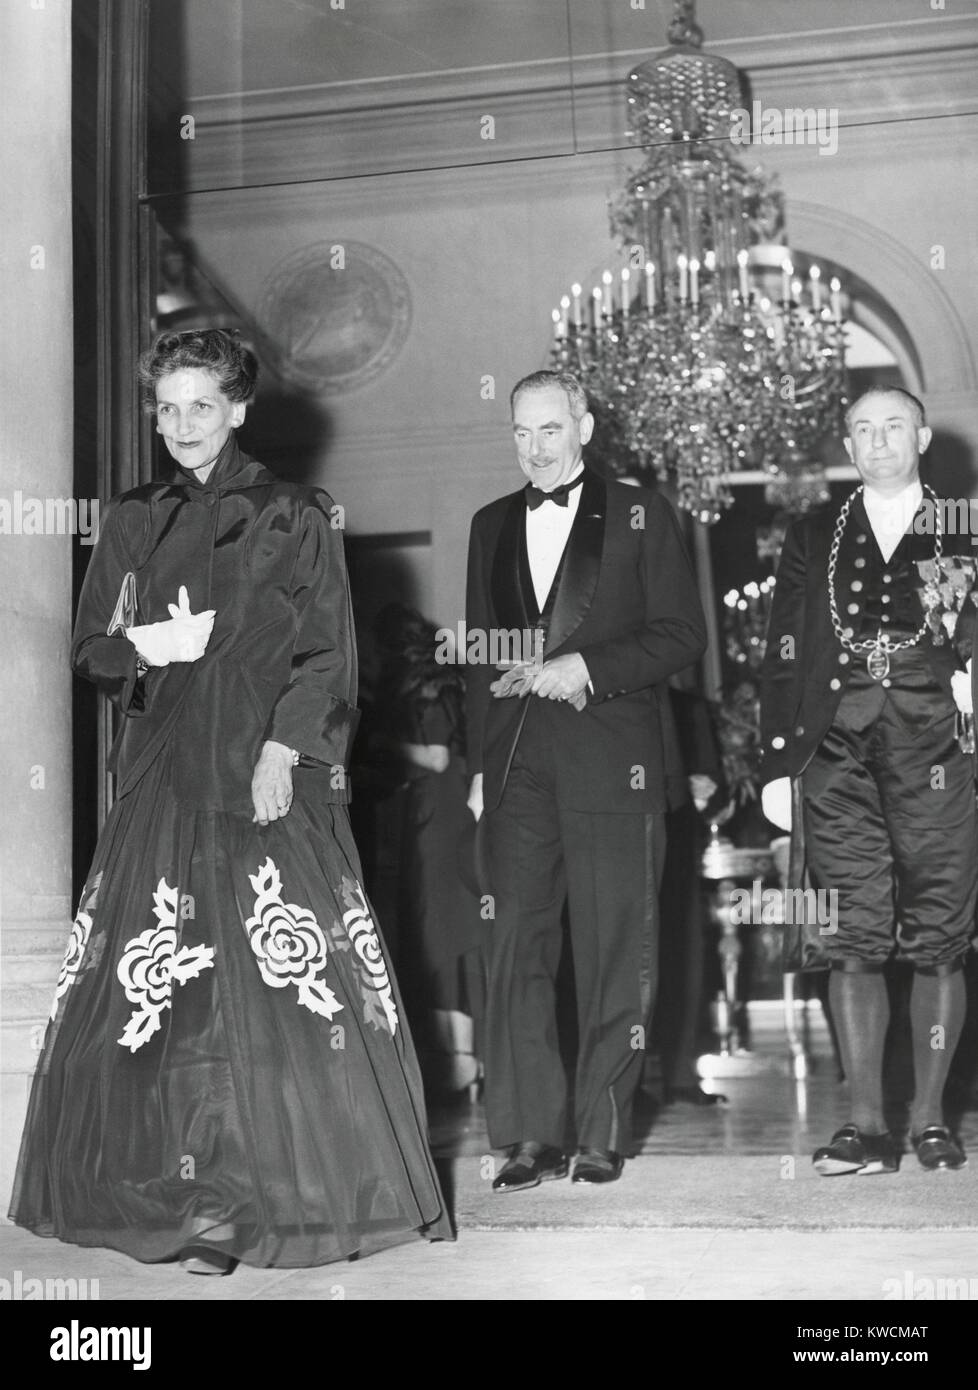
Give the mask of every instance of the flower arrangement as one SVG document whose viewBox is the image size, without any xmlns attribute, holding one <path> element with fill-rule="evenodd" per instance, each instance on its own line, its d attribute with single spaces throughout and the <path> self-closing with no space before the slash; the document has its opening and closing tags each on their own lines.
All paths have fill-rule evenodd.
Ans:
<svg viewBox="0 0 978 1390">
<path fill-rule="evenodd" d="M 760 671 L 765 649 L 765 638 L 775 580 L 770 577 L 758 583 L 750 582 L 740 591 L 734 589 L 725 594 L 723 616 L 725 672 L 723 696 L 717 711 L 717 728 L 726 779 L 735 808 L 743 806 L 757 799 L 761 755 L 759 703 L 760 699 Z"/>
<path fill-rule="evenodd" d="M 720 744 L 725 779 L 735 806 L 743 805 L 756 799 L 758 792 L 758 778 L 760 758 L 759 719 L 759 692 L 755 681 L 743 681 L 723 697 L 717 708 L 717 732 Z"/>
</svg>

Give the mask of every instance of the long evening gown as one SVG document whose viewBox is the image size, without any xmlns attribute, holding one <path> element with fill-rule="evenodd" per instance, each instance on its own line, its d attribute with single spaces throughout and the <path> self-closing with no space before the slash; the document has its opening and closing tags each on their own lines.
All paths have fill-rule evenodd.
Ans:
<svg viewBox="0 0 978 1390">
<path fill-rule="evenodd" d="M 420 1075 L 381 934 L 365 893 L 348 817 L 345 769 L 356 723 L 356 667 L 341 531 L 326 493 L 282 482 L 238 451 L 233 434 L 205 485 L 187 474 L 126 493 L 108 509 L 79 605 L 73 649 L 75 668 L 98 683 L 122 712 L 122 735 L 113 754 L 118 796 L 103 830 L 74 924 L 33 1086 L 12 1201 L 11 1219 L 40 1234 L 160 1262 L 203 1243 L 251 1265 L 313 1266 L 420 1236 L 451 1239 L 452 1232 L 428 1147 Z M 195 610 L 216 609 L 215 629 L 202 660 L 138 673 L 135 650 L 121 632 L 107 633 L 128 573 L 134 576 L 142 623 L 163 620 L 182 583 Z M 290 814 L 262 829 L 252 818 L 250 775 L 265 738 L 285 743 L 300 753 Z"/>
</svg>

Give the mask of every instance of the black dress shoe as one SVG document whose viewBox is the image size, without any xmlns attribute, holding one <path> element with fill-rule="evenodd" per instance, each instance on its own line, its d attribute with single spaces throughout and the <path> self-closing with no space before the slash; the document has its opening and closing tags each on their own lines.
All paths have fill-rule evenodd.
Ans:
<svg viewBox="0 0 978 1390">
<path fill-rule="evenodd" d="M 545 1181 L 566 1177 L 568 1172 L 568 1158 L 558 1148 L 528 1141 L 513 1147 L 509 1157 L 492 1184 L 493 1191 L 503 1193 L 512 1192 L 534 1187 Z"/>
<path fill-rule="evenodd" d="M 940 1169 L 957 1170 L 963 1168 L 967 1163 L 967 1158 L 962 1147 L 945 1126 L 930 1126 L 912 1141 L 916 1150 L 918 1159 L 922 1167 L 931 1171 Z"/>
<path fill-rule="evenodd" d="M 621 1155 L 613 1151 L 583 1148 L 579 1152 L 575 1162 L 572 1178 L 572 1183 L 599 1184 L 609 1183 L 618 1180 L 623 1169 L 624 1160 Z"/>
<path fill-rule="evenodd" d="M 829 1145 L 818 1148 L 813 1155 L 813 1164 L 821 1176 L 829 1176 L 849 1174 L 870 1175 L 896 1172 L 898 1168 L 898 1151 L 891 1134 L 871 1135 L 860 1132 L 855 1124 L 848 1124 L 835 1133 Z"/>
</svg>

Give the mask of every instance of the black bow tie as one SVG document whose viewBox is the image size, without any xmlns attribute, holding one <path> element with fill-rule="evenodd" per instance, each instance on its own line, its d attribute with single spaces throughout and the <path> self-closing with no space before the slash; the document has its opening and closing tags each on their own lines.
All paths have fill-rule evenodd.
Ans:
<svg viewBox="0 0 978 1390">
<path fill-rule="evenodd" d="M 578 487 L 583 481 L 584 475 L 583 470 L 576 478 L 559 486 L 547 493 L 530 482 L 524 489 L 527 503 L 530 509 L 534 510 L 548 500 L 555 502 L 559 506 L 564 507 L 568 506 L 568 499 L 570 492 Z"/>
</svg>

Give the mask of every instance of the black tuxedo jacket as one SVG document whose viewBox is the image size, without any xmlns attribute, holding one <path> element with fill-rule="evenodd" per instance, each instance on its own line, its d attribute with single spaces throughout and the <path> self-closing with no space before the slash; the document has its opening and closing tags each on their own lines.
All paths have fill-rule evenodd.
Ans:
<svg viewBox="0 0 978 1390">
<path fill-rule="evenodd" d="M 661 495 L 605 479 L 586 468 L 579 507 L 543 618 L 545 659 L 578 651 L 585 660 L 593 687 L 584 710 L 534 696 L 495 699 L 488 688 L 499 673 L 488 663 L 467 668 L 469 772 L 484 774 L 484 806 L 489 812 L 498 806 L 530 701 L 537 703 L 536 715 L 549 721 L 555 757 L 558 803 L 568 809 L 608 812 L 664 811 L 666 804 L 662 736 L 656 687 L 700 657 L 706 646 L 705 623 L 692 570 L 674 511 Z M 468 632 L 534 628 L 538 619 L 526 551 L 526 503 L 523 489 L 489 504 L 474 516 L 470 535 L 466 619 Z"/>
<path fill-rule="evenodd" d="M 779 564 L 762 671 L 761 712 L 762 782 L 801 775 L 830 727 L 857 665 L 865 662 L 865 654 L 846 654 L 832 627 L 827 584 L 829 553 L 840 506 L 835 502 L 789 524 Z M 854 568 L 862 554 L 882 561 L 860 496 L 852 506 L 836 567 L 835 590 L 841 619 L 860 638 L 867 589 L 861 582 L 867 570 Z M 975 623 L 975 605 L 966 602 L 953 639 L 937 646 L 926 633 L 918 647 L 944 694 L 937 714 L 944 711 L 951 696 L 951 675 L 964 666 L 971 653 Z M 892 575 L 900 566 L 912 565 L 912 619 L 916 628 L 925 620 L 915 562 L 934 557 L 934 534 L 910 531 L 903 537 L 888 566 Z M 911 728 L 935 716 L 922 696 L 895 688 L 888 693 Z M 944 554 L 973 554 L 967 536 L 945 535 Z M 792 638 L 794 656 L 785 659 L 784 638 Z M 865 538 L 860 549 L 850 543 L 861 535 Z"/>
</svg>

